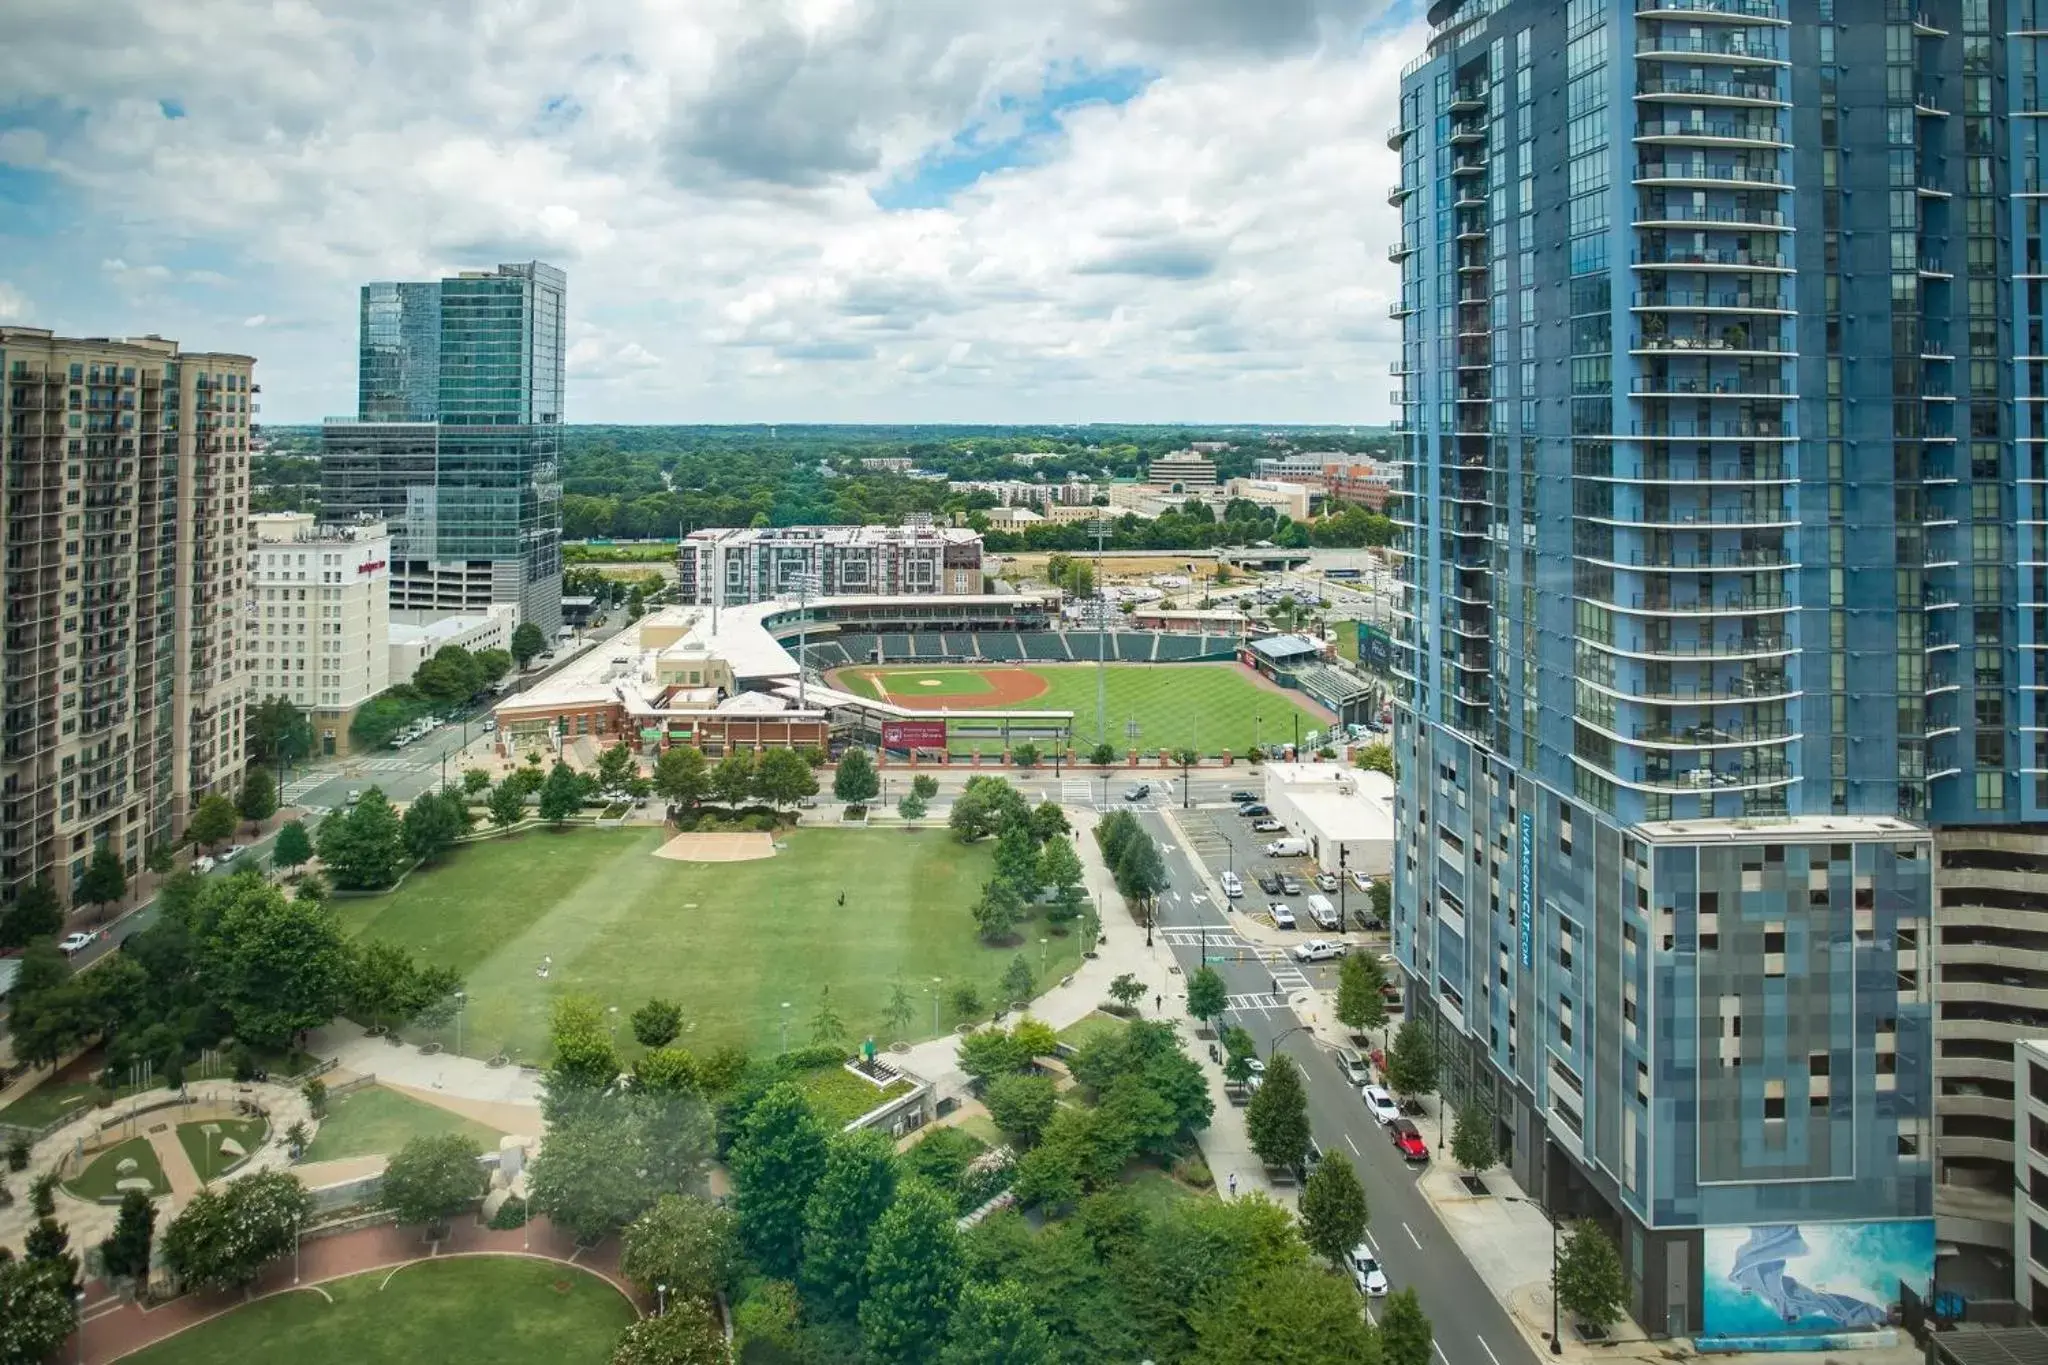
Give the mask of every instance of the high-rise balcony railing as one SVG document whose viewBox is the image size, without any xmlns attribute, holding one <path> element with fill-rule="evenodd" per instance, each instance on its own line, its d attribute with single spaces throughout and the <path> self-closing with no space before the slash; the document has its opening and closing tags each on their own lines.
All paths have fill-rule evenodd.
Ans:
<svg viewBox="0 0 2048 1365">
<path fill-rule="evenodd" d="M 1662 15 L 1675 19 L 1742 21 L 1787 22 L 1783 14 L 1783 0 L 1635 0 L 1635 11 L 1638 16 Z"/>
<path fill-rule="evenodd" d="M 1775 122 L 1767 119 L 1712 119 L 1694 117 L 1639 120 L 1634 131 L 1633 140 L 1639 143 L 1671 145 L 1743 146 L 1778 148 L 1789 146 L 1786 133 Z"/>
<path fill-rule="evenodd" d="M 1632 379 L 1630 389 L 1633 395 L 1648 397 L 1697 397 L 1719 399 L 1770 397 L 1796 399 L 1797 395 L 1793 385 L 1787 380 L 1757 376 L 1714 377 L 1653 375 Z"/>
<path fill-rule="evenodd" d="M 1639 202 L 1633 224 L 1637 229 L 1676 225 L 1710 225 L 1763 230 L 1786 228 L 1786 215 L 1779 210 L 1741 205 L 1701 205 L 1688 202 L 1669 202 L 1645 195 Z"/>
<path fill-rule="evenodd" d="M 1700 439 L 1779 440 L 1793 439 L 1789 424 L 1781 421 L 1730 421 L 1724 422 L 1642 421 L 1632 423 L 1628 437 L 1656 440 L 1663 439 Z"/>
<path fill-rule="evenodd" d="M 1723 268 L 1791 273 L 1790 257 L 1777 250 L 1727 247 L 1683 247 L 1668 244 L 1646 247 L 1633 253 L 1632 262 L 1639 267 L 1676 267 L 1718 269 Z"/>
<path fill-rule="evenodd" d="M 1747 187 L 1766 190 L 1791 188 L 1785 174 L 1778 167 L 1743 163 L 1723 164 L 1700 158 L 1669 158 L 1637 163 L 1633 179 L 1635 184 L 1693 185 L 1711 188 L 1723 185 Z"/>
<path fill-rule="evenodd" d="M 1789 107 L 1789 100 L 1783 98 L 1774 82 L 1740 78 L 1707 77 L 1651 70 L 1640 74 L 1634 97 L 1647 102 L 1658 101 L 1693 100 L 1721 102 L 1737 106 L 1768 106 Z"/>
<path fill-rule="evenodd" d="M 1694 32 L 1681 23 L 1667 29 L 1661 26 L 1655 31 L 1636 35 L 1635 54 L 1641 60 L 1671 60 L 1738 65 L 1761 64 L 1785 66 L 1790 65 L 1781 55 L 1781 46 L 1774 34 L 1744 30 L 1725 32 Z"/>
<path fill-rule="evenodd" d="M 1714 638 L 1683 640 L 1647 640 L 1638 638 L 1609 641 L 1580 636 L 1580 642 L 1590 648 L 1619 657 L 1650 661 L 1674 662 L 1751 660 L 1786 656 L 1798 651 L 1793 638 L 1787 632 L 1761 632 L 1734 638 Z"/>
<path fill-rule="evenodd" d="M 1650 554 L 1620 550 L 1604 555 L 1582 553 L 1574 556 L 1584 562 L 1626 571 L 1681 574 L 1731 572 L 1755 573 L 1792 571 L 1803 567 L 1798 559 L 1781 551 L 1744 549 L 1712 551 L 1674 551 Z"/>
<path fill-rule="evenodd" d="M 1733 507 L 1622 509 L 1598 513 L 1584 512 L 1576 514 L 1580 519 L 1593 523 L 1647 530 L 1674 531 L 1712 531 L 1791 528 L 1800 524 L 1796 515 L 1785 505 L 1753 505 Z"/>
<path fill-rule="evenodd" d="M 1733 312 L 1789 315 L 1793 313 L 1789 298 L 1773 289 L 1758 289 L 1746 287 L 1697 289 L 1657 289 L 1638 292 L 1632 296 L 1631 308 L 1638 311 L 1681 311 L 1693 309 Z"/>
</svg>

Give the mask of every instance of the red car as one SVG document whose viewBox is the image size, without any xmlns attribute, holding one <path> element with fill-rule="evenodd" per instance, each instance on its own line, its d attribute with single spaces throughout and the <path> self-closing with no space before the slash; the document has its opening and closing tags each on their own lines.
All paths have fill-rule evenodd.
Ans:
<svg viewBox="0 0 2048 1365">
<path fill-rule="evenodd" d="M 1395 1119 L 1388 1126 L 1390 1137 L 1407 1162 L 1429 1161 L 1428 1146 L 1412 1121 L 1405 1119 Z"/>
</svg>

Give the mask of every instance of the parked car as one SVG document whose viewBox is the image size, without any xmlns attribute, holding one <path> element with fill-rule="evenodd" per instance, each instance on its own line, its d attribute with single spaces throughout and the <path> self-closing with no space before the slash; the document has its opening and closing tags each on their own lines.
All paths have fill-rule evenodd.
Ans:
<svg viewBox="0 0 2048 1365">
<path fill-rule="evenodd" d="M 1269 912 L 1277 928 L 1292 930 L 1297 927 L 1297 921 L 1293 911 L 1283 903 L 1275 902 L 1269 906 Z"/>
<path fill-rule="evenodd" d="M 1373 1072 L 1365 1056 L 1355 1049 L 1345 1048 L 1339 1050 L 1339 1060 L 1351 1082 L 1358 1085 L 1370 1083 Z"/>
<path fill-rule="evenodd" d="M 1234 803 L 1241 805 L 1258 802 L 1259 798 L 1257 794 L 1244 790 L 1238 790 L 1230 793 L 1229 800 Z"/>
<path fill-rule="evenodd" d="M 1263 1082 L 1266 1070 L 1266 1063 L 1255 1055 L 1248 1059 L 1250 1072 L 1245 1086 L 1247 1094 L 1256 1092 Z"/>
<path fill-rule="evenodd" d="M 223 863 L 231 861 L 237 857 L 244 850 L 242 845 L 231 845 L 221 851 L 217 858 Z"/>
<path fill-rule="evenodd" d="M 1255 801 L 1240 804 L 1239 814 L 1248 818 L 1265 817 L 1270 816 L 1270 809 L 1266 804 Z"/>
<path fill-rule="evenodd" d="M 358 804 L 361 794 L 360 790 L 354 789 L 350 789 L 345 798 L 345 805 L 349 807 L 353 807 Z"/>
<path fill-rule="evenodd" d="M 1123 799 L 1127 802 L 1134 802 L 1142 800 L 1150 795 L 1151 789 L 1149 783 L 1138 783 L 1126 789 L 1123 794 Z"/>
<path fill-rule="evenodd" d="M 1258 885 L 1262 892 L 1270 896 L 1276 896 L 1282 894 L 1283 885 L 1279 874 L 1271 872 L 1259 873 L 1256 879 Z"/>
<path fill-rule="evenodd" d="M 1291 953 L 1300 962 L 1307 963 L 1333 960 L 1343 957 L 1347 947 L 1341 943 L 1318 938 L 1309 940 L 1295 946 Z"/>
<path fill-rule="evenodd" d="M 1255 833 L 1275 833 L 1284 830 L 1285 826 L 1280 822 L 1269 817 L 1259 819 L 1254 822 L 1252 828 Z"/>
<path fill-rule="evenodd" d="M 1407 1162 L 1427 1162 L 1430 1157 L 1428 1146 L 1414 1123 L 1406 1118 L 1397 1118 L 1387 1125 L 1391 1140 Z"/>
<path fill-rule="evenodd" d="M 1226 897 L 1233 899 L 1243 896 L 1243 886 L 1242 879 L 1233 871 L 1226 870 L 1221 876 L 1220 883 Z"/>
<path fill-rule="evenodd" d="M 1337 891 L 1339 884 L 1338 877 L 1334 874 L 1326 871 L 1322 871 L 1315 874 L 1313 879 L 1318 890 L 1327 893 Z"/>
<path fill-rule="evenodd" d="M 94 935 L 82 932 L 73 932 L 60 941 L 59 947 L 68 956 L 72 956 L 81 951 L 94 941 Z"/>
<path fill-rule="evenodd" d="M 1400 1111 L 1391 1093 L 1381 1086 L 1368 1084 L 1361 1088 L 1361 1094 L 1365 1104 L 1377 1122 L 1383 1125 L 1391 1123 L 1400 1117 Z"/>
<path fill-rule="evenodd" d="M 1290 874 L 1282 873 L 1280 877 L 1284 894 L 1291 896 L 1300 895 L 1304 889 L 1301 882 Z"/>
<path fill-rule="evenodd" d="M 1369 1297 L 1380 1297 L 1387 1294 L 1389 1287 L 1386 1275 L 1366 1244 L 1361 1243 L 1352 1249 L 1350 1257 L 1354 1282 L 1360 1293 Z"/>
<path fill-rule="evenodd" d="M 493 733 L 497 727 L 497 723 L 495 718 L 486 718 L 482 723 L 482 733 Z"/>
<path fill-rule="evenodd" d="M 1306 856 L 1308 852 L 1308 845 L 1305 839 L 1297 837 L 1287 837 L 1270 842 L 1264 846 L 1265 856 L 1272 858 L 1289 858 Z"/>
</svg>

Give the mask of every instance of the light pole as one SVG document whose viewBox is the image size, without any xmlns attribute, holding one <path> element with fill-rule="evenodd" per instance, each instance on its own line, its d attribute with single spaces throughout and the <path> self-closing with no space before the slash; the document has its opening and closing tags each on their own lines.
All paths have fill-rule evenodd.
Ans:
<svg viewBox="0 0 2048 1365">
<path fill-rule="evenodd" d="M 1041 948 L 1041 978 L 1044 976 L 1049 967 L 1049 938 L 1042 937 L 1038 940 Z"/>
<path fill-rule="evenodd" d="M 933 1014 L 933 1031 L 936 1037 L 939 1031 L 940 1003 L 939 989 L 943 982 L 943 978 L 934 977 L 931 984 L 927 989 L 932 998 Z"/>
<path fill-rule="evenodd" d="M 1283 1031 L 1275 1036 L 1268 1045 L 1267 1058 L 1269 1063 L 1275 1054 L 1278 1044 L 1293 1033 L 1309 1031 L 1311 1026 L 1307 1024 L 1298 1024 Z"/>
<path fill-rule="evenodd" d="M 658 1298 L 657 1317 L 665 1317 L 665 1304 L 666 1284 L 657 1283 L 657 1294 Z"/>
<path fill-rule="evenodd" d="M 300 1255 L 301 1245 L 300 1235 L 302 1218 L 295 1216 L 294 1221 L 294 1269 L 293 1282 L 296 1286 L 300 1281 L 301 1265 Z"/>
<path fill-rule="evenodd" d="M 1550 1338 L 1549 1351 L 1553 1356 L 1562 1355 L 1558 1293 L 1558 1221 L 1546 1205 L 1534 1197 L 1525 1196 L 1505 1196 L 1503 1201 L 1526 1203 L 1537 1209 L 1545 1218 L 1550 1227 L 1552 1256 L 1551 1292 L 1553 1312 L 1553 1323 Z"/>
<path fill-rule="evenodd" d="M 466 992 L 457 990 L 454 997 L 457 1003 L 456 1021 L 457 1037 L 457 1046 L 456 1053 L 458 1057 L 463 1055 L 462 1045 L 463 1017 L 466 1006 Z"/>
<path fill-rule="evenodd" d="M 788 1049 L 787 1042 L 787 1032 L 791 1002 L 783 1001 L 780 1006 L 781 1052 L 786 1053 Z"/>
<path fill-rule="evenodd" d="M 1261 731 L 1262 717 L 1256 713 L 1254 718 L 1255 726 L 1255 732 L 1254 753 L 1260 752 L 1261 747 Z"/>
<path fill-rule="evenodd" d="M 77 1346 L 77 1365 L 84 1365 L 84 1331 L 85 1323 L 83 1315 L 85 1292 L 82 1288 L 74 1291 L 73 1297 L 77 1318 L 77 1323 L 75 1331 Z"/>
</svg>

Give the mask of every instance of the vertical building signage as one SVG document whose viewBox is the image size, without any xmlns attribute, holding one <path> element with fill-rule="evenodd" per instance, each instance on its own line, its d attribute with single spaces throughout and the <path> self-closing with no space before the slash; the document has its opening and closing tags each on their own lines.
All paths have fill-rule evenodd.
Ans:
<svg viewBox="0 0 2048 1365">
<path fill-rule="evenodd" d="M 1531 969 L 1533 964 L 1533 927 L 1534 915 L 1533 892 L 1533 853 L 1534 843 L 1533 812 L 1525 810 L 1520 814 L 1519 849 L 1520 954 L 1522 969 Z"/>
</svg>

